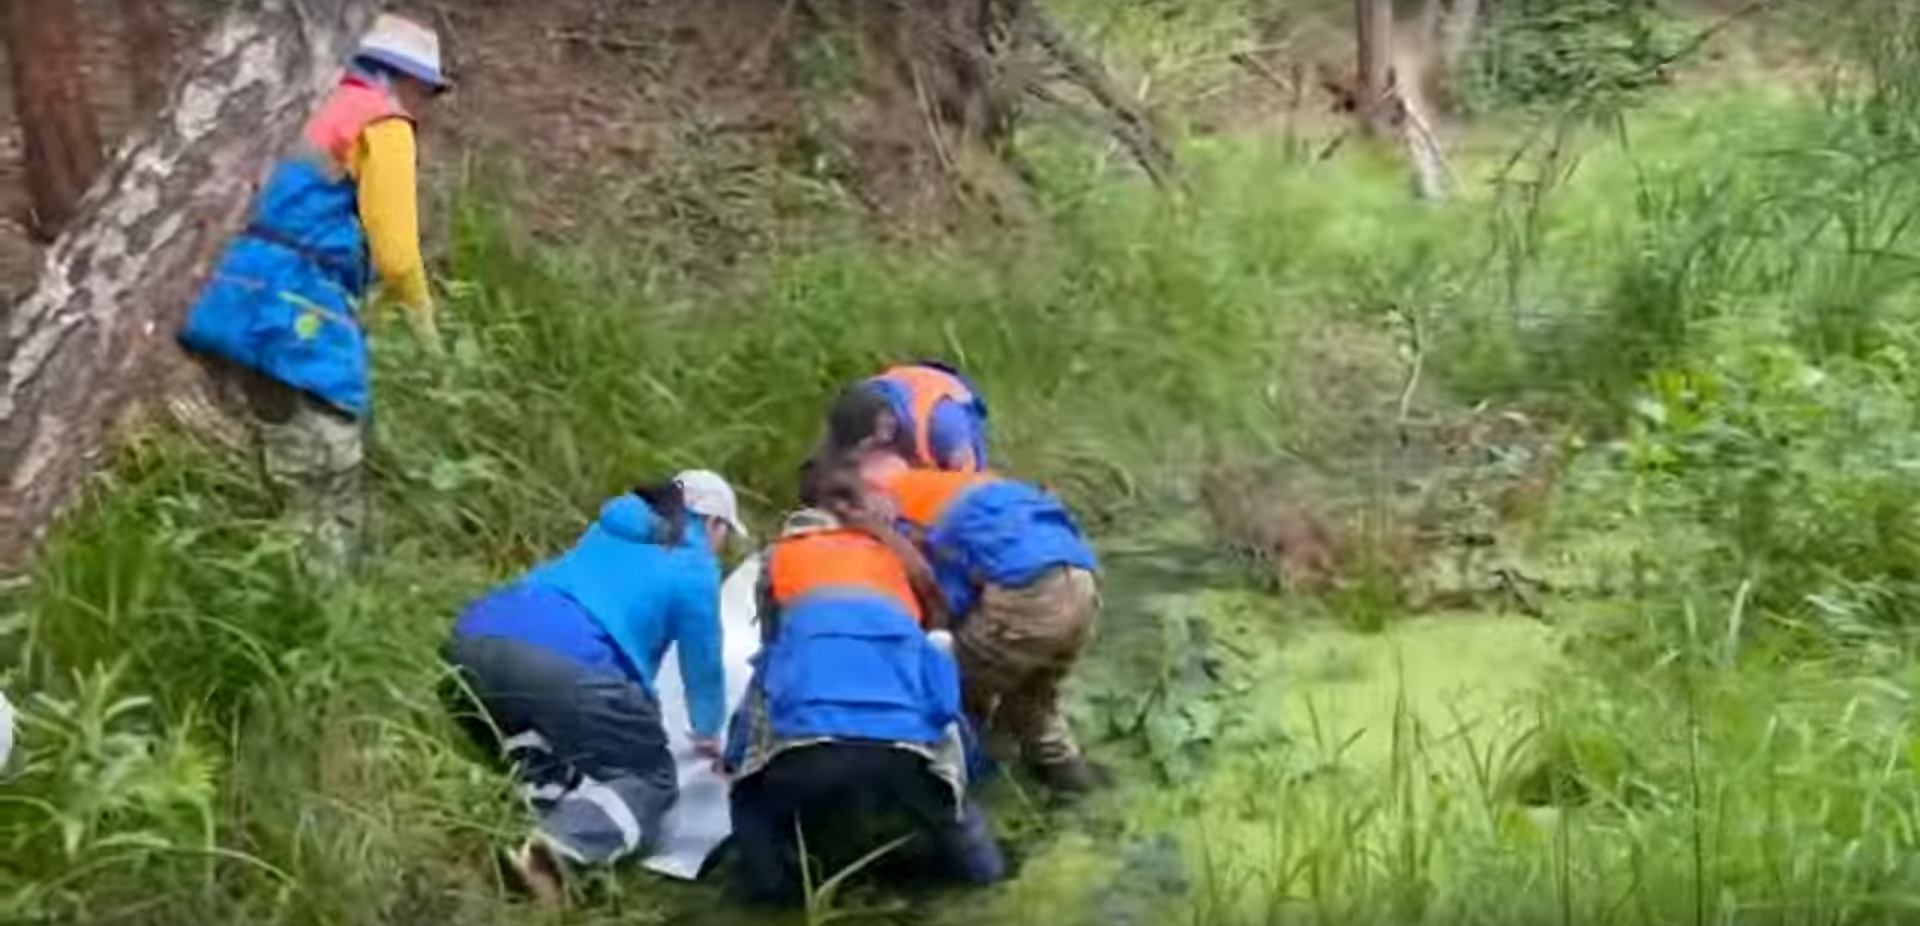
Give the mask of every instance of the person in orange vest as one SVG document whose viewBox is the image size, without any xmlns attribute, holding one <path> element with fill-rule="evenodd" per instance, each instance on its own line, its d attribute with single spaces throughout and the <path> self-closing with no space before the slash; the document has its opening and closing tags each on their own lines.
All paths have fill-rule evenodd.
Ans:
<svg viewBox="0 0 1920 926">
<path fill-rule="evenodd" d="M 828 447 L 841 453 L 869 444 L 892 448 L 917 466 L 956 471 L 981 471 L 987 464 L 987 407 L 976 387 L 954 367 L 933 360 L 893 366 L 878 375 L 849 386 L 839 395 L 828 415 Z"/>
<path fill-rule="evenodd" d="M 968 762 L 958 667 L 950 653 L 930 640 L 925 628 L 939 592 L 929 583 L 919 592 L 911 573 L 927 570 L 916 551 L 903 561 L 892 541 L 893 525 L 861 496 L 857 471 L 835 465 L 814 469 L 803 483 L 802 504 L 765 555 L 759 616 L 762 640 L 747 693 L 731 722 L 723 766 L 732 779 L 730 806 L 735 863 L 730 889 L 737 899 L 751 904 L 790 905 L 804 896 L 798 825 L 806 853 L 834 872 L 903 835 L 909 841 L 880 859 L 874 870 L 892 883 L 990 883 L 1006 876 L 1006 861 L 979 805 L 968 797 Z"/>
<path fill-rule="evenodd" d="M 281 159 L 258 195 L 246 227 L 228 247 L 177 337 L 193 354 L 212 360 L 219 385 L 242 394 L 253 437 L 264 452 L 268 480 L 290 503 L 322 565 L 341 566 L 350 558 L 365 517 L 358 479 L 363 457 L 362 423 L 369 412 L 370 373 L 360 304 L 376 281 L 409 315 L 421 339 L 436 344 L 435 309 L 419 247 L 414 119 L 449 85 L 441 66 L 439 37 L 432 29 L 399 16 L 381 15 L 361 40 L 336 88 L 306 124 L 298 148 Z M 191 422 L 206 412 L 185 402 L 175 407 Z"/>
<path fill-rule="evenodd" d="M 954 621 L 953 640 L 962 674 L 967 714 L 983 727 L 1003 729 L 1019 742 L 1026 764 L 1056 793 L 1084 794 L 1108 783 L 1108 771 L 1087 761 L 1060 710 L 1061 687 L 1093 637 L 1100 608 L 1097 557 L 1061 500 L 1035 485 L 990 473 L 960 473 L 914 468 L 900 454 L 874 449 L 862 455 L 862 476 L 869 486 L 889 497 L 891 507 L 924 548 Z"/>
</svg>

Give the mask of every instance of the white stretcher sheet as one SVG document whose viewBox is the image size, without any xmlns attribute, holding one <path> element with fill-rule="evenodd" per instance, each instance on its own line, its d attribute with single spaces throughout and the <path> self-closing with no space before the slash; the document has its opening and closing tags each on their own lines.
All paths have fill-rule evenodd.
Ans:
<svg viewBox="0 0 1920 926">
<path fill-rule="evenodd" d="M 677 764 L 680 791 L 676 805 L 665 815 L 662 840 L 657 851 L 642 864 L 656 872 L 685 880 L 695 880 L 708 857 L 731 832 L 727 781 L 713 770 L 711 761 L 693 754 L 688 711 L 676 651 L 671 647 L 658 672 L 656 684 L 664 726 Z M 749 661 L 758 648 L 756 588 L 761 568 L 761 556 L 756 554 L 748 558 L 727 577 L 721 588 L 721 617 L 728 717 L 742 700 L 751 673 Z"/>
</svg>

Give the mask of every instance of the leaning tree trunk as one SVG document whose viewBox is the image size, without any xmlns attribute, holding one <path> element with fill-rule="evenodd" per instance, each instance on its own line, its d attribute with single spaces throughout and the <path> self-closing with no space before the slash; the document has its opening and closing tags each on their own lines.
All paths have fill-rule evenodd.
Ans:
<svg viewBox="0 0 1920 926">
<path fill-rule="evenodd" d="M 16 115 L 23 141 L 24 176 L 33 211 L 28 226 L 42 240 L 51 240 L 72 216 L 81 197 L 102 166 L 103 154 L 81 64 L 80 29 L 73 0 L 4 0 L 4 28 Z"/>
<path fill-rule="evenodd" d="M 252 194 L 275 155 L 289 145 L 315 102 L 337 77 L 351 43 L 371 19 L 377 0 L 255 0 L 234 6 L 204 42 L 165 114 L 122 146 L 116 159 L 83 199 L 72 224 L 52 248 L 37 288 L 0 326 L 0 574 L 18 569 L 97 460 L 113 426 L 174 351 L 174 333 L 226 237 L 240 223 Z"/>
<path fill-rule="evenodd" d="M 165 100 L 175 62 L 169 16 L 163 0 L 119 0 L 121 27 L 134 105 L 143 118 L 157 112 Z"/>
</svg>

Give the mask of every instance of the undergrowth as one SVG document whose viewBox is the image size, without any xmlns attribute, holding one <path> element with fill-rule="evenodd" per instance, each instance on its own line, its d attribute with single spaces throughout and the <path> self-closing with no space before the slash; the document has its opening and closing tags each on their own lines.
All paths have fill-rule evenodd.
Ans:
<svg viewBox="0 0 1920 926">
<path fill-rule="evenodd" d="M 456 200 L 441 356 L 382 328 L 371 468 L 379 515 L 367 571 L 342 587 L 310 584 L 246 463 L 161 433 L 132 442 L 51 541 L 7 631 L 9 695 L 25 712 L 19 755 L 0 795 L 0 920 L 167 923 L 522 922 L 489 857 L 519 824 L 505 785 L 468 759 L 435 703 L 435 649 L 460 602 L 571 538 L 600 499 L 651 473 L 704 465 L 736 478 L 758 527 L 774 524 L 833 390 L 897 357 L 955 360 L 984 385 L 1001 462 L 1062 491 L 1107 544 L 1192 520 L 1189 477 L 1209 451 L 1280 456 L 1347 414 L 1315 377 L 1345 346 L 1322 335 L 1412 322 L 1421 369 L 1451 399 L 1546 406 L 1594 438 L 1568 474 L 1545 530 L 1560 589 L 1551 638 L 1567 643 L 1560 669 L 1517 683 L 1507 726 L 1486 730 L 1400 689 L 1384 719 L 1357 733 L 1269 707 L 1317 684 L 1285 657 L 1303 651 L 1299 608 L 1233 591 L 1173 604 L 1125 593 L 1075 709 L 1103 753 L 1127 761 L 1128 788 L 1077 817 L 1052 817 L 1004 795 L 995 804 L 1032 856 L 1020 882 L 947 911 L 977 921 L 1250 923 L 1285 919 L 1516 922 L 1895 921 L 1911 906 L 1920 786 L 1909 703 L 1919 527 L 1914 461 L 1916 321 L 1913 56 L 1880 32 L 1847 48 L 1876 80 L 1819 95 L 1672 96 L 1603 130 L 1568 120 L 1502 143 L 1517 157 L 1462 163 L 1476 191 L 1444 206 L 1409 202 L 1396 166 L 1360 156 L 1305 162 L 1260 136 L 1186 138 L 1187 193 L 1165 198 L 1069 148 L 1035 142 L 1048 216 L 1034 227 L 903 246 L 840 238 L 785 249 L 727 290 L 676 289 L 614 242 L 574 248 L 525 244 L 478 181 Z M 585 917 L 644 920 L 684 894 L 632 875 Z M 1433 624 L 1389 621 L 1377 640 Z M 1494 620 L 1486 648 L 1521 632 Z"/>
</svg>

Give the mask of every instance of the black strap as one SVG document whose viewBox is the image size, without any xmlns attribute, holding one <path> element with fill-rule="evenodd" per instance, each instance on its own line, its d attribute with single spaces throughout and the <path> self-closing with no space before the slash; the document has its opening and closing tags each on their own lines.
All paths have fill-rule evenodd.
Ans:
<svg viewBox="0 0 1920 926">
<path fill-rule="evenodd" d="M 292 251 L 315 264 L 347 280 L 354 280 L 364 275 L 363 268 L 351 265 L 332 255 L 320 253 L 291 235 L 258 223 L 251 223 L 241 232 L 244 236 L 267 242 Z"/>
</svg>

